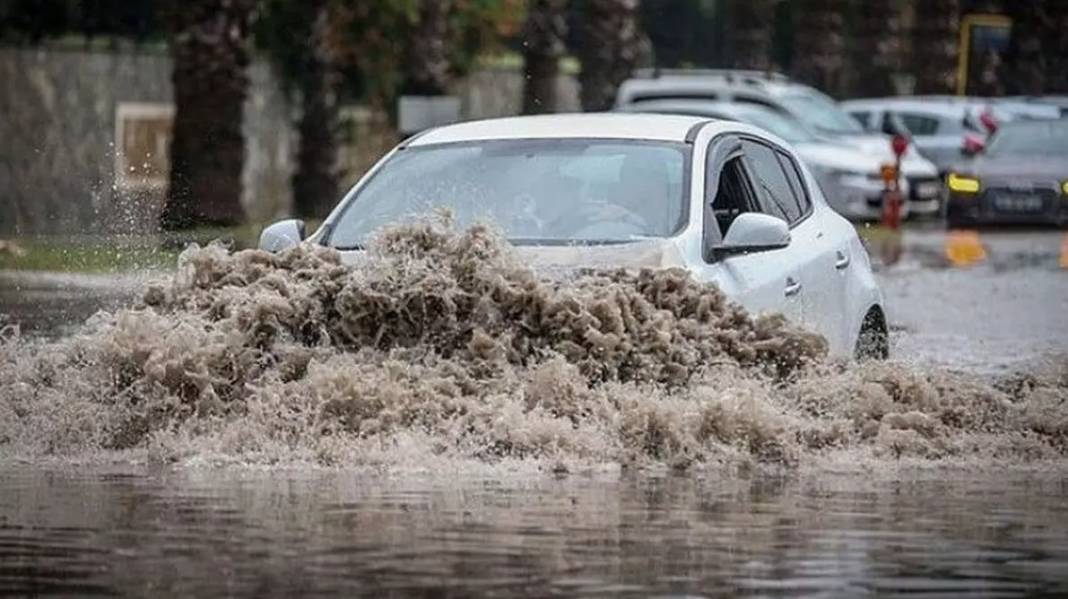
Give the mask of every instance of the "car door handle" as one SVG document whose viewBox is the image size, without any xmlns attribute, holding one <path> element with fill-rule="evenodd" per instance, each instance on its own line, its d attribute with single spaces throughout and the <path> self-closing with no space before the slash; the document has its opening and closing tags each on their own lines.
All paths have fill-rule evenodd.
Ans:
<svg viewBox="0 0 1068 599">
<path fill-rule="evenodd" d="M 836 252 L 836 257 L 835 268 L 838 270 L 843 270 L 850 265 L 851 260 L 849 255 L 840 251 Z"/>
<path fill-rule="evenodd" d="M 802 287 L 801 283 L 793 278 L 789 276 L 786 281 L 786 285 L 784 289 L 784 295 L 787 297 L 791 297 L 796 295 L 801 292 Z"/>
</svg>

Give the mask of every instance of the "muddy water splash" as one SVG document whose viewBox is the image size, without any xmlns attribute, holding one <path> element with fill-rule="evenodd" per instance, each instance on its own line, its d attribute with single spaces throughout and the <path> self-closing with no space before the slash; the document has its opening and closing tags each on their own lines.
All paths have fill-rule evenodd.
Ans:
<svg viewBox="0 0 1068 599">
<path fill-rule="evenodd" d="M 333 250 L 306 245 L 275 255 L 257 251 L 228 252 L 220 247 L 187 250 L 172 280 L 147 287 L 139 307 L 94 317 L 79 334 L 52 344 L 0 339 L 0 452 L 21 456 L 74 456 L 134 448 L 162 461 L 221 460 L 262 463 L 312 462 L 346 466 L 421 466 L 452 461 L 526 460 L 545 468 L 566 469 L 578 464 L 753 465 L 793 466 L 827 460 L 979 460 L 1003 462 L 1062 460 L 1068 453 L 1068 370 L 1060 363 L 1041 373 L 995 381 L 892 364 L 843 365 L 824 362 L 825 342 L 774 317 L 752 318 L 713 287 L 697 283 L 684 270 L 586 271 L 563 280 L 545 278 L 521 264 L 509 246 L 484 226 L 458 231 L 435 219 L 384 231 L 356 265 L 345 265 Z"/>
</svg>

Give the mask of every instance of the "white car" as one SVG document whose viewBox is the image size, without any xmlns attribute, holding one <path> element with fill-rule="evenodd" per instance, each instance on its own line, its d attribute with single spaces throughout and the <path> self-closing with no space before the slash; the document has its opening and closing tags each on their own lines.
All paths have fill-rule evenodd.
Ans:
<svg viewBox="0 0 1068 599">
<path fill-rule="evenodd" d="M 980 119 L 982 112 L 989 111 L 999 123 L 1021 120 L 1059 118 L 1059 109 L 1053 106 L 1000 99 L 946 96 L 914 96 L 908 97 L 874 98 L 843 101 L 839 105 L 868 131 L 907 135 L 923 155 L 934 163 L 943 176 L 961 159 L 966 137 L 970 136 L 984 141 L 988 134 Z"/>
<path fill-rule="evenodd" d="M 661 114 L 678 114 L 735 120 L 755 125 L 787 141 L 816 177 L 829 204 L 840 214 L 852 220 L 875 220 L 881 216 L 884 187 L 881 171 L 883 165 L 895 163 L 895 158 L 888 142 L 879 144 L 858 143 L 847 137 L 822 136 L 788 114 L 760 104 L 693 99 L 668 100 L 652 100 L 617 108 L 621 111 Z M 913 152 L 908 152 L 902 157 L 900 185 L 905 199 L 902 215 L 906 217 L 911 214 L 930 216 L 940 214 L 943 185 L 933 164 Z"/>
<path fill-rule="evenodd" d="M 615 110 L 640 109 L 653 103 L 667 101 L 716 101 L 734 104 L 756 105 L 777 111 L 800 122 L 820 136 L 846 142 L 868 155 L 882 155 L 886 161 L 893 161 L 889 134 L 867 131 L 832 99 L 818 90 L 780 75 L 740 70 L 697 70 L 639 72 L 637 77 L 624 81 L 617 92 Z M 932 216 L 940 214 L 941 178 L 935 164 L 909 147 L 903 158 L 901 172 L 906 182 L 903 186 L 912 214 Z M 866 175 L 854 177 L 857 171 L 836 169 L 834 179 L 845 179 L 846 186 L 838 190 L 827 190 L 838 206 L 844 202 L 856 211 L 850 216 L 865 219 L 878 217 L 882 179 L 866 180 Z M 857 186 L 867 187 L 869 191 L 854 194 L 849 188 Z"/>
<path fill-rule="evenodd" d="M 832 355 L 885 357 L 889 351 L 882 295 L 871 272 L 868 256 L 852 225 L 828 206 L 813 176 L 784 141 L 748 124 L 681 116 L 618 114 L 590 114 L 505 118 L 457 124 L 429 130 L 401 143 L 357 182 L 310 240 L 337 249 L 353 261 L 374 230 L 442 206 L 451 210 L 459 226 L 480 222 L 494 222 L 533 266 L 683 267 L 699 280 L 710 282 L 754 313 L 777 312 L 826 337 Z M 288 219 L 265 229 L 260 239 L 261 248 L 276 252 L 302 242 L 302 222 Z"/>
</svg>

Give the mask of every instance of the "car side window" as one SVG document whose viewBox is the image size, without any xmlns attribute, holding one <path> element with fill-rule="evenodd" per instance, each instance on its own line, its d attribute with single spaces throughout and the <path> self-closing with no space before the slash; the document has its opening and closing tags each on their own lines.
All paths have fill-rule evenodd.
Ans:
<svg viewBox="0 0 1068 599">
<path fill-rule="evenodd" d="M 811 201 L 808 195 L 800 172 L 797 165 L 786 153 L 776 151 L 776 153 L 782 168 L 793 192 L 797 207 L 798 213 L 798 218 L 789 222 L 792 224 L 804 217 L 811 210 Z"/>
<path fill-rule="evenodd" d="M 919 136 L 927 136 L 934 135 L 938 132 L 939 124 L 939 119 L 915 113 L 900 112 L 899 117 L 903 125 L 912 135 Z"/>
<path fill-rule="evenodd" d="M 753 179 L 761 212 L 781 219 L 788 223 L 796 221 L 801 215 L 791 186 L 774 150 L 771 147 L 745 139 L 742 143 L 744 151 L 752 170 Z"/>
<path fill-rule="evenodd" d="M 705 200 L 711 203 L 713 213 L 721 234 L 725 235 L 736 217 L 742 213 L 759 211 L 759 204 L 749 179 L 741 156 L 740 155 L 726 161 L 721 170 L 715 195 Z"/>
<path fill-rule="evenodd" d="M 872 113 L 865 111 L 856 111 L 848 113 L 866 130 L 870 130 L 869 129 L 871 125 L 871 121 Z"/>
</svg>

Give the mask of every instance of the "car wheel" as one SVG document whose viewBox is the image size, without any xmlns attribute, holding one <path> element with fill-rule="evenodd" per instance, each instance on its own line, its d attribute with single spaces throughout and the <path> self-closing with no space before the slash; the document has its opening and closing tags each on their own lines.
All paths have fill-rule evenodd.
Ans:
<svg viewBox="0 0 1068 599">
<path fill-rule="evenodd" d="M 889 358 L 889 336 L 884 314 L 879 308 L 872 308 L 865 317 L 858 337 L 854 354 L 856 360 L 885 360 Z"/>
</svg>

